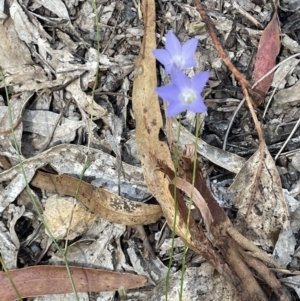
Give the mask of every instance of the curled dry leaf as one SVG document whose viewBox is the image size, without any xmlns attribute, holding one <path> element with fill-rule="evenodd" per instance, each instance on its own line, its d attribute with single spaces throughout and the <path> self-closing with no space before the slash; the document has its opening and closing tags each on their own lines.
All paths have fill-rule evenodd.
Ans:
<svg viewBox="0 0 300 301">
<path fill-rule="evenodd" d="M 184 192 L 190 197 L 192 197 L 192 199 L 194 203 L 200 211 L 205 225 L 208 232 L 210 232 L 210 228 L 212 221 L 213 223 L 213 218 L 207 205 L 207 204 L 199 191 L 188 182 L 182 179 L 183 178 L 175 177 L 177 178 L 172 181 L 172 184 L 177 185 L 175 186 Z"/>
<path fill-rule="evenodd" d="M 148 224 L 156 222 L 161 217 L 162 213 L 159 205 L 150 205 L 132 201 L 126 199 L 118 196 L 108 191 L 82 181 L 80 187 L 78 194 L 79 201 L 87 207 L 90 211 L 107 220 L 117 223 L 127 225 L 131 225 Z M 70 176 L 64 175 L 57 176 L 55 175 L 44 173 L 38 171 L 31 182 L 33 186 L 63 195 L 75 196 L 76 190 L 79 180 Z"/>
<path fill-rule="evenodd" d="M 245 236 L 256 244 L 261 246 L 265 250 L 270 251 L 274 247 L 279 234 L 282 229 L 287 229 L 290 227 L 289 222 L 289 216 L 287 206 L 283 196 L 280 178 L 274 162 L 264 142 L 261 142 L 259 148 L 251 158 L 246 163 L 236 177 L 230 189 L 232 192 L 236 193 L 236 207 L 239 209 L 236 221 L 236 228 Z"/>
<path fill-rule="evenodd" d="M 254 83 L 262 77 L 276 65 L 276 59 L 279 53 L 280 49 L 280 29 L 278 21 L 277 10 L 276 8 L 272 19 L 263 32 L 258 47 L 254 69 L 252 76 L 252 83 Z M 254 93 L 260 97 L 252 97 L 258 107 L 264 100 L 266 94 L 269 89 L 275 73 L 272 73 L 259 83 L 253 90 Z"/>
<path fill-rule="evenodd" d="M 43 295 L 69 293 L 73 292 L 68 274 L 65 266 L 34 266 L 21 269 L 9 271 L 11 277 L 19 292 L 23 298 Z M 77 267 L 70 267 L 77 292 L 90 292 L 115 291 L 122 286 L 128 289 L 137 288 L 145 285 L 147 279 L 142 276 L 125 273 L 121 273 L 110 271 L 96 269 Z M 18 299 L 17 295 L 8 278 L 4 272 L 0 272 L 0 293 L 2 301 L 10 301 Z"/>
</svg>

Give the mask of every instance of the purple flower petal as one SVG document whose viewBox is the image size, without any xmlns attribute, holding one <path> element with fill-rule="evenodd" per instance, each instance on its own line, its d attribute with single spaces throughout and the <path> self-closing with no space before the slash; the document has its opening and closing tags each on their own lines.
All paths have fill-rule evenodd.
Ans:
<svg viewBox="0 0 300 301">
<path fill-rule="evenodd" d="M 172 84 L 170 85 L 156 88 L 155 91 L 161 98 L 170 103 L 179 103 L 178 96 L 180 92 L 180 91 L 177 86 L 176 86 Z"/>
<path fill-rule="evenodd" d="M 183 65 L 182 68 L 182 69 L 194 67 L 197 65 L 196 60 L 193 58 L 188 58 L 190 59 L 185 60 Z"/>
<path fill-rule="evenodd" d="M 178 87 L 183 88 L 190 88 L 191 86 L 191 81 L 178 67 L 174 66 L 173 66 L 171 74 L 171 77 L 172 83 Z"/>
<path fill-rule="evenodd" d="M 177 55 L 181 55 L 181 45 L 179 41 L 175 35 L 174 35 L 172 31 L 168 31 L 167 35 L 166 36 L 166 41 L 165 45 L 166 49 L 172 56 Z"/>
<path fill-rule="evenodd" d="M 171 56 L 169 52 L 167 50 L 161 49 L 155 49 L 157 50 L 153 50 L 152 52 L 155 57 L 160 63 L 164 65 L 169 64 L 170 60 L 171 60 Z"/>
<path fill-rule="evenodd" d="M 167 73 L 167 74 L 171 74 L 172 70 L 172 66 L 174 66 L 170 63 L 172 62 L 169 63 L 164 65 L 165 69 Z"/>
<path fill-rule="evenodd" d="M 192 67 L 196 66 L 196 62 L 193 57 L 195 51 L 197 47 L 198 39 L 195 38 L 188 41 L 181 46 L 179 41 L 172 31 L 169 31 L 166 36 L 166 50 L 161 49 L 157 49 L 153 51 L 153 55 L 155 56 L 157 60 L 163 64 L 168 74 L 171 74 L 173 66 L 177 66 L 178 68 L 183 69 Z"/>
<path fill-rule="evenodd" d="M 208 80 L 210 75 L 208 71 L 204 71 L 204 72 L 199 73 L 194 76 L 191 81 L 192 81 L 192 86 L 195 91 L 196 91 L 196 95 L 197 95 L 201 94 Z"/>
<path fill-rule="evenodd" d="M 202 97 L 200 95 L 194 102 L 189 105 L 188 110 L 189 110 L 196 113 L 201 113 L 206 112 L 207 108 L 203 101 Z"/>
<path fill-rule="evenodd" d="M 198 43 L 198 39 L 196 38 L 194 38 L 189 40 L 182 45 L 182 56 L 186 58 L 186 59 L 191 58 L 192 58 L 196 50 Z"/>
<path fill-rule="evenodd" d="M 184 111 L 187 110 L 188 106 L 183 104 L 179 102 L 177 103 L 172 103 L 168 104 L 167 109 L 166 115 L 169 117 L 175 116 Z"/>
</svg>

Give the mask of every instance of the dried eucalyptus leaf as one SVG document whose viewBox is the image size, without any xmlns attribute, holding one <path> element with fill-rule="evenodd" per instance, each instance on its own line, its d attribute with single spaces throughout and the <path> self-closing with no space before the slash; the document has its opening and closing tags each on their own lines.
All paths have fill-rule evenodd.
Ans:
<svg viewBox="0 0 300 301">
<path fill-rule="evenodd" d="M 273 250 L 281 230 L 286 230 L 290 228 L 289 218 L 289 214 L 286 203 L 283 196 L 280 177 L 274 162 L 265 144 L 261 142 L 260 147 L 250 159 L 246 163 L 236 177 L 229 189 L 236 194 L 236 202 L 235 206 L 239 209 L 235 223 L 236 228 L 246 237 L 257 245 L 260 245 L 264 250 L 269 251 Z"/>
<path fill-rule="evenodd" d="M 92 212 L 103 218 L 116 223 L 128 225 L 150 224 L 156 222 L 162 215 L 160 206 L 131 201 L 98 187 L 92 185 L 76 178 L 65 175 L 55 175 L 38 171 L 31 182 L 32 185 L 39 188 L 62 195 L 76 196 L 78 200 Z M 80 182 L 80 187 L 76 195 L 76 190 L 79 185 Z"/>
</svg>

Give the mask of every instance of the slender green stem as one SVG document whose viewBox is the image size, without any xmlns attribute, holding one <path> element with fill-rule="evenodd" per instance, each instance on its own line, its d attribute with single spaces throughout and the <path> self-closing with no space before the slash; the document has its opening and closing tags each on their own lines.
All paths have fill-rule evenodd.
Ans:
<svg viewBox="0 0 300 301">
<path fill-rule="evenodd" d="M 1 255 L 0 257 L 0 262 L 4 270 L 4 271 L 8 278 L 11 284 L 15 291 L 19 301 L 22 301 L 23 300 L 21 295 L 16 286 L 9 272 L 9 271 L 6 266 L 4 261 L 3 260 Z"/>
<path fill-rule="evenodd" d="M 190 219 L 191 215 L 191 208 L 193 201 L 193 190 L 192 188 L 191 194 L 189 200 L 188 209 L 188 213 L 186 229 L 186 238 L 184 243 L 184 247 L 182 263 L 181 278 L 180 288 L 179 295 L 179 300 L 181 301 L 182 300 L 183 290 L 184 280 L 184 276 L 186 268 L 186 257 L 188 248 L 187 243 L 187 238 L 189 230 Z M 200 126 L 200 116 L 198 113 L 196 116 L 196 123 L 195 144 L 195 148 L 193 164 L 192 184 L 193 189 L 194 188 L 195 184 L 196 173 L 197 163 L 197 151 L 198 138 Z"/>
<path fill-rule="evenodd" d="M 175 169 L 174 190 L 174 205 L 175 209 L 174 218 L 172 229 L 172 242 L 170 254 L 170 257 L 166 279 L 166 283 L 165 300 L 167 301 L 168 299 L 169 284 L 170 280 L 170 276 L 173 260 L 174 251 L 175 245 L 175 238 L 176 232 L 175 234 L 176 225 L 178 210 L 177 193 L 177 189 L 176 185 L 178 168 L 179 154 L 179 145 L 181 126 L 181 114 L 179 120 L 178 124 L 177 139 L 175 151 L 175 165 L 174 163 Z"/>
</svg>

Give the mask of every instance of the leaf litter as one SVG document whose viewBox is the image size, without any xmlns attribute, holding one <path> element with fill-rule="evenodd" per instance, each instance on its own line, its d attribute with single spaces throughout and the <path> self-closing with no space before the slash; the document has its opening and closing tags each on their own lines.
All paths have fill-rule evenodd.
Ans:
<svg viewBox="0 0 300 301">
<path fill-rule="evenodd" d="M 257 129 L 253 124 L 247 107 L 243 107 L 238 114 L 225 151 L 221 150 L 223 135 L 236 106 L 227 99 L 241 100 L 243 91 L 229 74 L 215 47 L 207 21 L 190 2 L 157 4 L 150 0 L 139 3 L 99 2 L 100 33 L 95 32 L 93 5 L 89 0 L 83 3 L 41 0 L 20 5 L 17 1 L 10 2 L 8 11 L 0 6 L 1 28 L 0 65 L 5 77 L 12 103 L 12 124 L 21 148 L 25 174 L 56 238 L 63 243 L 67 237 L 69 244 L 69 263 L 90 269 L 93 274 L 103 268 L 113 271 L 137 273 L 149 279 L 147 290 L 128 290 L 127 299 L 163 300 L 170 244 L 170 231 L 175 217 L 173 194 L 174 167 L 172 157 L 177 135 L 177 122 L 174 118 L 166 129 L 159 100 L 153 91 L 157 86 L 157 68 L 152 52 L 171 28 L 183 43 L 194 36 L 201 40 L 196 55 L 197 67 L 187 73 L 191 76 L 200 71 L 210 70 L 210 80 L 206 91 L 208 111 L 197 150 L 201 157 L 194 192 L 199 198 L 190 225 L 186 224 L 187 214 L 184 194 L 177 190 L 179 208 L 175 231 L 190 247 L 184 281 L 184 300 L 198 300 L 200 293 L 204 300 L 239 300 L 259 297 L 264 301 L 273 291 L 280 300 L 297 300 L 296 276 L 283 277 L 270 272 L 269 268 L 298 270 L 298 193 L 299 173 L 292 163 L 300 144 L 296 134 L 286 146 L 285 153 L 274 163 L 274 152 L 280 148 L 289 134 L 298 115 L 298 60 L 292 60 L 276 73 L 272 84 L 272 74 L 249 92 L 256 104 L 258 119 L 265 100 L 271 103 L 262 129 L 266 139 L 257 141 Z M 0 160 L 1 255 L 9 269 L 18 277 L 25 277 L 26 267 L 40 262 L 50 266 L 39 266 L 45 271 L 47 282 L 51 280 L 51 269 L 64 263 L 48 238 L 30 202 L 12 138 L 6 99 L 3 92 L 0 96 Z M 282 60 L 300 49 L 294 33 L 298 26 L 291 15 L 284 26 L 282 43 L 283 51 L 279 54 L 279 25 L 276 10 L 269 4 L 224 1 L 222 8 L 213 1 L 205 1 L 230 58 L 245 77 L 234 74 L 240 83 L 249 89 L 246 78 L 257 80 Z M 182 245 L 177 243 L 172 269 L 170 298 L 175 301 L 179 286 Z M 186 114 L 178 147 L 183 154 L 186 145 L 194 142 L 193 117 Z M 81 296 L 84 301 L 98 295 L 99 301 L 115 297 L 116 285 L 106 292 L 100 287 L 86 289 Z M 191 184 L 192 160 L 182 155 L 179 172 L 186 186 Z M 62 293 L 64 300 L 71 298 L 68 277 L 60 289 L 43 287 L 34 295 Z M 72 199 L 87 155 L 88 165 L 78 199 Z M 210 186 L 218 190 L 220 199 L 230 198 L 223 210 L 210 192 Z M 100 70 L 94 104 L 91 92 L 98 66 Z M 279 8 L 282 14 L 293 7 L 292 1 L 285 1 Z M 253 269 L 269 286 L 261 288 L 253 275 Z M 101 39 L 100 67 L 97 61 L 96 39 Z M 29 296 L 43 281 L 37 277 L 35 285 L 26 285 L 29 289 Z M 279 89 L 272 103 L 268 93 L 270 86 Z M 130 281 L 129 275 L 120 273 L 121 282 Z M 53 296 L 39 297 L 34 300 L 55 300 Z M 159 234 L 162 239 L 159 249 L 154 248 Z M 149 246 L 154 249 L 155 258 L 149 257 Z M 136 229 L 145 224 L 146 233 Z M 92 148 L 86 148 L 89 134 Z M 188 194 L 190 189 L 179 187 Z M 98 277 L 92 276 L 88 285 Z M 256 26 L 263 26 L 264 30 L 257 30 Z M 162 72 L 161 79 L 167 79 Z"/>
</svg>

